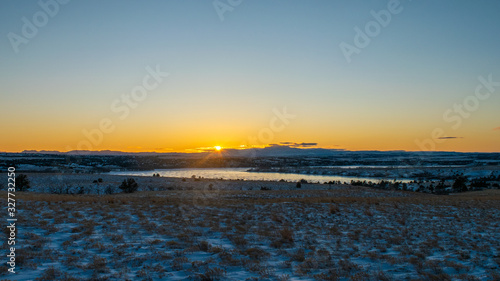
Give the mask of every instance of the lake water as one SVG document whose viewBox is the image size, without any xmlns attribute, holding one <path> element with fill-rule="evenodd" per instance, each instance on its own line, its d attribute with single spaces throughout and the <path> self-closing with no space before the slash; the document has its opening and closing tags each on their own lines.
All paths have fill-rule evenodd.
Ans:
<svg viewBox="0 0 500 281">
<path fill-rule="evenodd" d="M 354 177 L 343 176 L 325 175 L 291 174 L 293 173 L 279 173 L 247 172 L 248 168 L 185 168 L 181 169 L 161 169 L 146 171 L 124 171 L 112 172 L 109 174 L 118 175 L 143 176 L 151 176 L 157 173 L 164 177 L 189 178 L 193 176 L 211 179 L 221 179 L 234 180 L 238 179 L 245 180 L 253 180 L 276 181 L 283 179 L 287 181 L 297 181 L 304 179 L 310 182 L 318 182 L 322 183 L 332 181 L 350 182 L 352 180 L 356 180 L 377 182 L 381 180 L 380 178 Z M 410 180 L 400 180 L 406 182 Z"/>
</svg>

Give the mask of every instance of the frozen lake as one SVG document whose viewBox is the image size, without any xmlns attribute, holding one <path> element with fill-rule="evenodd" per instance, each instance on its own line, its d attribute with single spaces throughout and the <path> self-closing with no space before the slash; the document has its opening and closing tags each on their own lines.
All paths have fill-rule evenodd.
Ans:
<svg viewBox="0 0 500 281">
<path fill-rule="evenodd" d="M 304 179 L 310 182 L 318 182 L 322 183 L 332 181 L 350 182 L 352 180 L 356 180 L 377 182 L 383 179 L 381 178 L 356 177 L 327 175 L 318 175 L 302 174 L 263 172 L 247 172 L 248 168 L 184 168 L 182 169 L 161 169 L 145 171 L 126 171 L 110 172 L 110 174 L 115 175 L 146 176 L 151 176 L 157 173 L 164 177 L 189 178 L 193 176 L 206 178 L 209 179 L 218 179 L 222 178 L 228 180 L 238 180 L 236 179 L 248 180 L 278 181 L 282 179 L 288 181 L 297 181 Z M 404 179 L 397 179 L 403 182 L 407 182 L 410 180 Z M 384 179 L 387 180 L 394 180 L 392 179 Z"/>
</svg>

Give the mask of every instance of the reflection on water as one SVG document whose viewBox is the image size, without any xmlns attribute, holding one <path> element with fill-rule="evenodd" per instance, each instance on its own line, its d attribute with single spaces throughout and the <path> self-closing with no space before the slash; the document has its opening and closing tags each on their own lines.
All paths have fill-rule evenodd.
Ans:
<svg viewBox="0 0 500 281">
<path fill-rule="evenodd" d="M 350 182 L 352 180 L 356 180 L 377 182 L 381 180 L 380 178 L 352 177 L 345 176 L 323 175 L 294 174 L 288 173 L 271 173 L 247 172 L 248 168 L 186 168 L 182 169 L 162 169 L 146 171 L 128 171 L 112 172 L 109 174 L 118 175 L 143 176 L 151 176 L 156 173 L 157 173 L 164 177 L 188 178 L 193 176 L 211 179 L 222 179 L 237 180 L 235 179 L 251 180 L 278 181 L 282 179 L 288 181 L 297 181 L 304 179 L 310 182 L 318 182 L 322 183 L 332 181 Z M 404 182 L 408 182 L 408 180 L 400 180 Z M 394 179 L 385 179 L 389 181 Z"/>
</svg>

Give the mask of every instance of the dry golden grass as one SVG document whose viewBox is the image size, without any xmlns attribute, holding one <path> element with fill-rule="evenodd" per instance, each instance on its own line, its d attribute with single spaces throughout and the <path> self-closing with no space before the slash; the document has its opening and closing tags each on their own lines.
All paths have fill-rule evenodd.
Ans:
<svg viewBox="0 0 500 281">
<path fill-rule="evenodd" d="M 170 271 L 183 271 L 194 279 L 223 278 L 230 275 L 230 269 L 235 267 L 272 280 L 287 280 L 294 276 L 302 276 L 319 280 L 366 280 L 391 280 L 376 267 L 364 268 L 356 260 L 364 258 L 375 264 L 384 263 L 395 268 L 405 264 L 408 278 L 434 280 L 454 278 L 471 280 L 468 271 L 500 263 L 491 253 L 499 250 L 497 233 L 500 227 L 500 191 L 492 190 L 448 196 L 440 196 L 407 192 L 383 191 L 360 187 L 340 187 L 336 189 L 320 190 L 245 190 L 179 190 L 147 191 L 130 194 L 100 195 L 58 195 L 29 192 L 17 193 L 20 223 L 24 231 L 18 232 L 27 242 L 20 251 L 19 264 L 24 270 L 35 269 L 41 264 L 58 263 L 76 272 L 92 271 L 96 278 L 108 278 L 112 280 L 124 280 L 133 273 L 137 278 L 162 280 L 168 279 Z M 66 278 L 57 267 L 40 273 L 40 277 Z M 438 260 L 427 258 L 434 253 L 447 253 L 446 257 Z M 190 255 L 199 253 L 207 258 L 193 260 Z M 230 244 L 230 249 L 214 242 L 222 240 Z M 50 243 L 59 243 L 60 248 L 52 249 Z M 445 274 L 444 269 L 453 270 L 457 274 Z M 485 273 L 492 278 L 496 276 L 493 271 Z M 6 198 L 5 191 L 0 198 Z M 276 267 L 269 267 L 271 261 Z"/>
<path fill-rule="evenodd" d="M 500 208 L 500 190 L 492 190 L 473 192 L 447 196 L 443 196 L 406 192 L 392 192 L 388 194 L 378 190 L 368 190 L 368 192 L 379 196 L 363 197 L 355 196 L 366 191 L 364 187 L 352 187 L 352 190 L 338 190 L 332 191 L 314 190 L 276 191 L 274 195 L 262 197 L 262 191 L 234 191 L 230 190 L 216 191 L 185 191 L 181 194 L 164 191 L 142 192 L 131 194 L 97 195 L 61 195 L 25 192 L 17 192 L 17 199 L 27 202 L 43 202 L 58 209 L 60 203 L 74 202 L 79 205 L 96 206 L 96 204 L 109 208 L 118 208 L 124 205 L 142 205 L 147 204 L 150 209 L 152 205 L 158 207 L 166 204 L 175 205 L 199 206 L 200 200 L 192 200 L 203 196 L 203 207 L 218 207 L 233 204 L 243 204 L 247 205 L 281 203 L 332 203 L 336 204 L 355 203 L 363 203 L 376 206 L 382 204 L 413 204 L 470 207 Z M 0 191 L 0 198 L 6 198 L 6 191 Z M 267 191 L 266 194 L 274 193 L 274 191 Z M 329 211 L 336 213 L 336 208 Z M 206 193 L 214 193 L 207 197 Z M 368 209 L 367 215 L 372 211 Z M 75 214 L 76 217 L 82 214 Z M 243 192 L 244 197 L 240 196 Z"/>
</svg>

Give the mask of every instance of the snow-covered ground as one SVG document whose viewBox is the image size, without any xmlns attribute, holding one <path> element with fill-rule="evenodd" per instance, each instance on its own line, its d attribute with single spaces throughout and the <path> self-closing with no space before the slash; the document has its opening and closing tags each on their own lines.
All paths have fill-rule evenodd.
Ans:
<svg viewBox="0 0 500 281">
<path fill-rule="evenodd" d="M 138 280 L 500 280 L 500 193 L 496 190 L 448 196 L 443 196 L 397 191 L 385 191 L 359 187 L 328 185 L 305 185 L 304 189 L 286 188 L 286 183 L 276 183 L 275 190 L 259 190 L 263 182 L 214 181 L 182 182 L 143 178 L 139 184 L 161 185 L 161 191 L 142 191 L 131 194 L 97 195 L 58 195 L 34 193 L 18 194 L 18 234 L 16 274 L 9 274 L 3 264 L 0 279 L 17 280 Z M 3 248 L 7 249 L 6 231 L 0 238 Z M 104 178 L 104 183 L 110 183 L 114 178 Z M 76 176 L 65 183 L 79 180 Z"/>
</svg>

